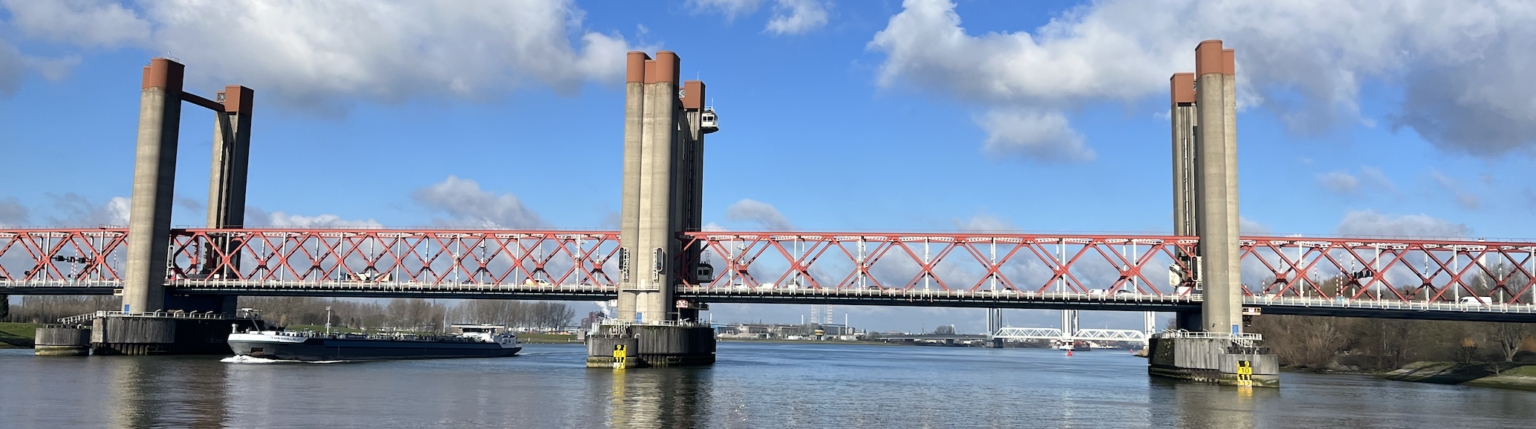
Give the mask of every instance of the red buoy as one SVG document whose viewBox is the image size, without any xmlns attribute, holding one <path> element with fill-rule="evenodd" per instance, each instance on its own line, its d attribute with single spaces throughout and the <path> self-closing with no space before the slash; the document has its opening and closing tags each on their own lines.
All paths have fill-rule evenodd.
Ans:
<svg viewBox="0 0 1536 429">
<path fill-rule="evenodd" d="M 1072 350 L 1068 349 L 1070 350 L 1067 350 L 1067 356 L 1072 356 Z"/>
</svg>

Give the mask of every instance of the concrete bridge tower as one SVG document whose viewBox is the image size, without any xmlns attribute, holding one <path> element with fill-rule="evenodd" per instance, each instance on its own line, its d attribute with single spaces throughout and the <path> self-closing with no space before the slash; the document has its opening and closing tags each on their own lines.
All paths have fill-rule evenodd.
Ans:
<svg viewBox="0 0 1536 429">
<path fill-rule="evenodd" d="M 1176 269 L 1182 286 L 1198 286 L 1204 298 L 1200 314 L 1178 314 L 1178 324 L 1182 329 L 1234 333 L 1241 333 L 1241 301 L 1239 208 L 1236 152 L 1235 77 L 1235 58 L 1233 49 L 1224 49 L 1219 39 L 1200 42 L 1196 50 L 1196 73 L 1175 73 L 1170 80 L 1174 199 L 1174 231 L 1177 236 L 1199 236 L 1200 242 L 1195 255 L 1177 255 L 1184 267 Z"/>
<path fill-rule="evenodd" d="M 679 82 L 680 57 L 669 51 L 658 51 L 655 58 L 638 51 L 628 53 L 627 60 L 620 251 L 620 276 L 618 284 L 617 324 L 603 327 L 608 330 L 589 340 L 589 366 L 627 365 L 612 353 L 621 345 L 634 360 L 629 364 L 650 365 L 682 365 L 714 362 L 714 336 L 709 327 L 676 326 L 678 321 L 697 321 L 698 306 L 679 307 L 674 292 L 685 276 L 694 276 L 699 249 L 684 249 L 678 234 L 701 227 L 704 134 L 715 131 L 714 114 L 705 107 L 705 85 L 698 81 Z"/>
<path fill-rule="evenodd" d="M 621 320 L 645 323 L 697 318 L 697 310 L 679 309 L 674 300 L 674 288 L 684 276 L 693 276 L 693 267 L 683 265 L 698 259 L 681 255 L 683 244 L 678 237 L 681 232 L 700 229 L 704 134 L 714 130 L 702 123 L 705 113 L 705 85 L 699 81 L 689 81 L 679 85 L 680 58 L 673 52 L 659 51 L 654 60 L 643 52 L 629 52 L 627 64 L 623 181 L 621 219 L 621 263 L 617 317 Z"/>
<path fill-rule="evenodd" d="M 182 103 L 188 102 L 215 112 L 214 143 L 207 222 L 208 228 L 238 228 L 243 226 L 253 95 L 252 89 L 241 86 L 228 86 L 213 101 L 182 90 L 184 66 L 169 58 L 155 58 L 143 70 L 141 101 L 129 222 L 127 268 L 123 288 L 123 311 L 137 313 L 176 309 L 219 312 L 233 315 L 235 308 L 235 297 L 191 297 L 167 296 L 164 291 L 169 255 L 169 243 Z M 233 278 L 236 266 L 219 266 L 212 258 L 214 246 L 230 250 L 239 247 L 238 242 L 216 241 L 203 253 L 210 258 L 195 264 L 201 268 L 195 273 L 181 273 L 206 278 Z"/>
<path fill-rule="evenodd" d="M 166 58 L 155 58 L 143 71 L 142 87 L 133 184 L 130 209 L 127 265 L 122 303 L 124 312 L 147 312 L 165 309 L 164 285 L 166 273 L 170 224 L 181 109 L 184 65 Z"/>
<path fill-rule="evenodd" d="M 1185 332 L 1160 333 L 1150 341 L 1149 373 L 1153 375 L 1242 386 L 1278 386 L 1278 362 L 1267 348 L 1259 347 L 1258 337 L 1242 334 L 1242 304 L 1235 103 L 1235 51 L 1224 48 L 1220 40 L 1204 40 L 1195 49 L 1196 73 L 1175 73 L 1170 80 L 1172 137 L 1174 229 L 1176 235 L 1200 238 L 1194 254 L 1178 253 L 1169 277 L 1176 287 L 1198 286 L 1203 297 L 1200 313 L 1178 313 L 1177 323 Z"/>
</svg>

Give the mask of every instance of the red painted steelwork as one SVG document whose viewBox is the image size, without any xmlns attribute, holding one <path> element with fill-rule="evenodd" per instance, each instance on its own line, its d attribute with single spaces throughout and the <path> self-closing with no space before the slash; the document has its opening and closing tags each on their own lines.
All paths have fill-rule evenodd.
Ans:
<svg viewBox="0 0 1536 429">
<path fill-rule="evenodd" d="M 705 282 L 686 275 L 682 286 L 715 290 L 726 288 L 880 289 L 974 291 L 995 289 L 1011 293 L 1130 293 L 1161 296 L 1192 293 L 1171 285 L 1167 267 L 1172 263 L 1192 272 L 1174 256 L 1196 251 L 1197 238 L 1153 235 L 759 232 L 688 232 L 679 237 L 683 244 L 700 252 L 682 252 L 676 266 L 687 266 L 700 261 L 714 264 L 715 276 Z M 272 229 L 189 229 L 172 231 L 169 279 L 181 281 L 202 279 L 255 282 L 351 282 L 439 284 L 556 284 L 612 286 L 617 283 L 618 232 L 610 231 L 411 230 L 363 229 Z M 1479 304 L 1532 304 L 1536 242 L 1365 238 L 1247 237 L 1242 240 L 1243 292 L 1249 296 L 1321 298 L 1347 302 L 1376 299 L 1409 302 L 1449 302 L 1475 297 Z M 125 228 L 0 230 L 0 285 L 119 284 L 125 261 Z"/>
</svg>

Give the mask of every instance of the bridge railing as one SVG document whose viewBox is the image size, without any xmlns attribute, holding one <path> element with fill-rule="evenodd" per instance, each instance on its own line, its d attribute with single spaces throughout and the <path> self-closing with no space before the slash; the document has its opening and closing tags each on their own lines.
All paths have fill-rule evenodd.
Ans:
<svg viewBox="0 0 1536 429">
<path fill-rule="evenodd" d="M 771 232 L 702 231 L 679 236 L 685 251 L 676 256 L 674 268 L 709 262 L 715 275 L 705 280 L 683 275 L 686 290 L 771 295 L 801 290 L 862 294 L 888 291 L 1011 294 L 1039 299 L 1053 294 L 1079 294 L 1111 300 L 1192 299 L 1197 238 L 1153 235 Z M 266 228 L 262 229 L 178 229 L 171 232 L 168 284 L 211 284 L 217 281 L 272 284 L 403 284 L 431 287 L 575 285 L 612 288 L 618 281 L 619 233 L 608 231 L 317 229 Z M 1244 299 L 1300 305 L 1419 305 L 1436 308 L 1483 307 L 1483 312 L 1532 304 L 1536 264 L 1536 243 L 1480 240 L 1419 240 L 1376 238 L 1243 237 L 1241 262 Z M 125 271 L 127 230 L 118 228 L 0 230 L 0 287 L 117 287 Z"/>
<path fill-rule="evenodd" d="M 169 247 L 168 283 L 220 281 L 321 283 L 325 282 L 441 284 L 568 284 L 613 286 L 617 270 L 618 232 L 580 231 L 317 229 L 173 229 Z M 82 229 L 78 230 L 0 230 L 0 284 L 107 286 L 121 284 L 126 258 L 126 229 Z"/>
<path fill-rule="evenodd" d="M 778 289 L 1004 291 L 1023 294 L 1055 292 L 1100 295 L 1184 296 L 1194 293 L 1197 237 L 1137 235 L 773 232 L 702 231 L 684 234 L 688 258 L 713 264 L 716 276 L 708 281 L 688 282 L 690 287 L 750 290 Z M 1473 240 L 1420 240 L 1377 238 L 1244 237 L 1241 241 L 1241 289 L 1247 298 L 1365 302 L 1385 301 L 1465 304 L 1490 308 L 1533 304 L 1536 242 Z"/>
</svg>

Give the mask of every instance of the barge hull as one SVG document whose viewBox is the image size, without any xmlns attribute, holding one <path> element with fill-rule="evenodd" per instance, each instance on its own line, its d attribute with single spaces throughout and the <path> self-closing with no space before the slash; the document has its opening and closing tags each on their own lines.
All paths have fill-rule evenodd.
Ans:
<svg viewBox="0 0 1536 429">
<path fill-rule="evenodd" d="M 258 342 L 230 341 L 229 345 L 237 355 L 280 360 L 315 361 L 413 359 L 503 357 L 514 356 L 522 347 L 503 348 L 493 343 L 450 343 L 408 342 L 326 339 L 311 338 L 301 342 Z"/>
</svg>

